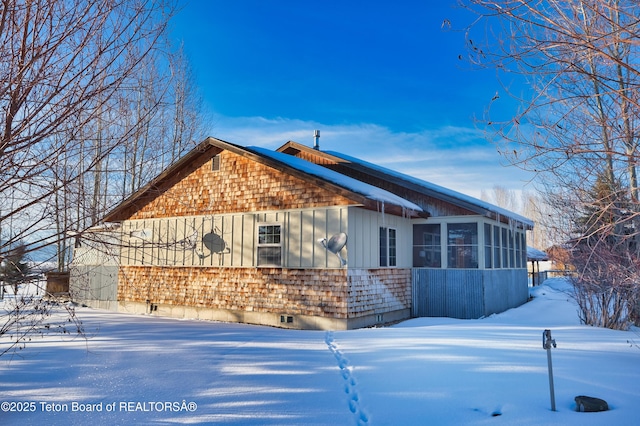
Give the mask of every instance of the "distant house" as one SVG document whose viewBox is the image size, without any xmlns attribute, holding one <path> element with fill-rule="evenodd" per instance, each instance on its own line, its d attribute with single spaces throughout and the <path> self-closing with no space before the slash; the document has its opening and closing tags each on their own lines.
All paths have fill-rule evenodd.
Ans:
<svg viewBox="0 0 640 426">
<path fill-rule="evenodd" d="M 81 279 L 88 269 L 79 258 L 72 272 L 72 290 L 82 282 L 83 302 L 93 306 L 99 304 L 98 287 L 111 286 L 115 292 L 101 290 L 103 294 L 117 294 L 116 310 L 122 311 L 259 324 L 302 329 L 349 329 L 393 322 L 417 316 L 447 316 L 459 318 L 477 318 L 517 306 L 527 301 L 526 231 L 534 226 L 530 220 L 479 200 L 339 153 L 322 151 L 290 141 L 275 151 L 208 138 L 139 191 L 124 201 L 105 217 L 103 221 L 119 228 L 106 239 L 116 238 L 119 247 L 117 279 Z"/>
<path fill-rule="evenodd" d="M 527 247 L 527 259 L 530 264 L 530 270 L 531 282 L 532 286 L 541 285 L 547 278 L 547 271 L 540 271 L 540 263 L 549 263 L 549 256 L 543 251 L 536 249 L 532 247 Z"/>
</svg>

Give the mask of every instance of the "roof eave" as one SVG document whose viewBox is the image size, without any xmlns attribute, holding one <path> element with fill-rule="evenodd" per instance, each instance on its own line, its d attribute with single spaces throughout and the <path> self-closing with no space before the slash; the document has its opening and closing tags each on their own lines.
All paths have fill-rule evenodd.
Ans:
<svg viewBox="0 0 640 426">
<path fill-rule="evenodd" d="M 146 204 L 150 198 L 154 198 L 166 190 L 170 182 L 179 180 L 187 174 L 191 172 L 195 161 L 200 158 L 209 158 L 220 152 L 220 148 L 212 144 L 213 138 L 209 137 L 200 143 L 189 152 L 166 169 L 155 178 L 125 199 L 117 206 L 103 217 L 103 222 L 119 222 L 125 219 L 128 212 L 140 205 Z M 188 172 L 184 173 L 186 169 Z"/>
</svg>

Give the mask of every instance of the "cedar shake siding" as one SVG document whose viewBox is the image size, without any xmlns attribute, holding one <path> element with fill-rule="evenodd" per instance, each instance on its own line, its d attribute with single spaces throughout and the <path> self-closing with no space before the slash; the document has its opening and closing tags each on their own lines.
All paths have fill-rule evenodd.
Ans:
<svg viewBox="0 0 640 426">
<path fill-rule="evenodd" d="M 206 162 L 166 190 L 158 189 L 158 196 L 130 216 L 131 220 L 137 219 L 158 218 L 181 216 L 210 215 L 239 212 L 254 212 L 355 204 L 346 198 L 335 194 L 292 176 L 228 151 L 223 151 L 219 156 L 219 171 L 212 170 L 213 159 Z"/>
<path fill-rule="evenodd" d="M 259 268 L 173 268 L 151 267 L 121 267 L 119 279 L 118 299 L 124 302 L 125 310 L 132 312 L 146 312 L 172 316 L 182 316 L 227 321 L 239 320 L 243 322 L 294 328 L 320 328 L 345 329 L 385 322 L 407 317 L 411 302 L 410 269 L 375 269 L 361 270 L 335 269 L 315 270 Z"/>
</svg>

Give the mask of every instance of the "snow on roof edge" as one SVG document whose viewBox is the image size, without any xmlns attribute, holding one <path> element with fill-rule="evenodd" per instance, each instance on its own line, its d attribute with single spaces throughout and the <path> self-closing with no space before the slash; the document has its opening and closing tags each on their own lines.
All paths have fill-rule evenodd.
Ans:
<svg viewBox="0 0 640 426">
<path fill-rule="evenodd" d="M 288 165 L 297 170 L 326 180 L 351 191 L 365 196 L 376 201 L 387 202 L 411 210 L 419 212 L 425 211 L 421 207 L 410 201 L 396 195 L 390 192 L 318 165 L 307 161 L 297 157 L 264 148 L 253 146 L 245 146 L 244 148 L 260 155 L 265 156 Z"/>
<path fill-rule="evenodd" d="M 535 223 L 530 219 L 500 207 L 465 194 L 422 180 L 409 175 L 368 162 L 357 158 L 334 151 L 321 151 L 327 154 L 349 161 L 353 163 L 362 165 L 399 178 L 423 187 L 426 189 L 469 203 L 478 207 L 495 213 L 533 227 Z"/>
<path fill-rule="evenodd" d="M 549 258 L 546 252 L 540 250 L 529 246 L 526 247 L 527 253 L 527 259 L 531 260 L 535 260 L 544 261 L 548 260 Z"/>
</svg>

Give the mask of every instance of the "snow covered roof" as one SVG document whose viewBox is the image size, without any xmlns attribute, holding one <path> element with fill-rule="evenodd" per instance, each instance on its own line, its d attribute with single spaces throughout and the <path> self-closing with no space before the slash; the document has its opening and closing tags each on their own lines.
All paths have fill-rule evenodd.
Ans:
<svg viewBox="0 0 640 426">
<path fill-rule="evenodd" d="M 416 216 L 427 215 L 421 207 L 414 203 L 390 192 L 296 157 L 260 147 L 246 147 L 210 137 L 205 140 L 147 184 L 116 207 L 103 218 L 104 222 L 123 221 L 143 205 L 163 192 L 160 189 L 174 184 L 177 179 L 190 173 L 198 167 L 223 150 L 227 150 L 263 163 L 287 173 L 297 174 L 301 178 L 311 178 L 315 184 L 323 185 L 361 204 L 367 208 L 374 209 L 400 215 Z"/>
<path fill-rule="evenodd" d="M 543 251 L 534 248 L 529 246 L 527 246 L 527 259 L 531 261 L 545 261 L 549 260 L 548 255 Z"/>
<path fill-rule="evenodd" d="M 300 158 L 263 148 L 254 146 L 248 146 L 244 148 L 255 153 L 272 159 L 281 162 L 294 169 L 307 174 L 315 176 L 373 200 L 396 205 L 411 210 L 418 212 L 423 212 L 422 208 L 414 203 L 385 190 L 323 167 Z"/>
<path fill-rule="evenodd" d="M 492 204 L 444 187 L 392 170 L 357 158 L 333 151 L 322 151 L 325 153 L 351 163 L 363 166 L 369 169 L 377 171 L 385 175 L 414 185 L 420 189 L 423 193 L 441 198 L 450 201 L 464 204 L 468 207 L 490 212 L 502 217 L 519 222 L 532 228 L 534 224 L 532 220 L 503 208 L 496 206 Z"/>
<path fill-rule="evenodd" d="M 422 207 L 406 197 L 403 190 L 402 197 L 387 190 L 323 166 L 279 150 L 275 151 L 255 146 L 243 146 L 231 143 L 215 138 L 208 138 L 138 191 L 125 200 L 103 219 L 107 222 L 123 220 L 141 206 L 159 194 L 158 188 L 173 184 L 176 178 L 190 172 L 201 163 L 223 150 L 228 150 L 279 169 L 283 172 L 297 174 L 302 178 L 310 178 L 318 184 L 343 193 L 346 197 L 350 197 L 367 208 L 383 210 L 397 214 L 407 214 L 427 217 L 429 213 Z M 363 160 L 333 151 L 314 151 L 319 154 L 330 156 L 352 166 L 365 173 L 380 180 L 391 182 L 400 187 L 451 203 L 476 213 L 520 223 L 527 227 L 533 227 L 533 221 L 510 211 L 461 193 L 434 184 Z"/>
</svg>

